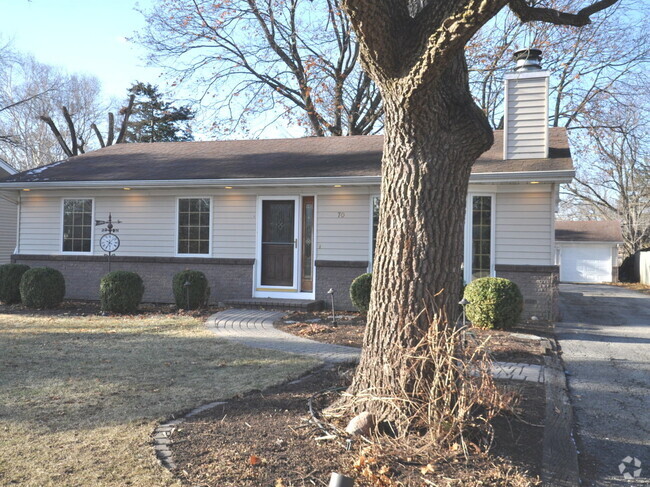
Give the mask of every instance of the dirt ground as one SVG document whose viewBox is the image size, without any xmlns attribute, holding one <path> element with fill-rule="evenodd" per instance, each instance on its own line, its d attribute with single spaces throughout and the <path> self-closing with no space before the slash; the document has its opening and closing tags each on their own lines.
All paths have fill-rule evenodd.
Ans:
<svg viewBox="0 0 650 487">
<path fill-rule="evenodd" d="M 543 422 L 544 390 L 541 385 L 508 383 L 505 387 L 512 388 L 522 397 L 515 411 L 494 421 L 494 445 L 489 454 L 474 453 L 467 462 L 460 451 L 448 452 L 444 460 L 432 454 L 437 460 L 427 459 L 427 452 L 418 458 L 374 459 L 363 440 L 355 440 L 348 452 L 342 440 L 323 440 L 328 434 L 310 421 L 309 399 L 316 413 L 337 396 L 335 392 L 322 392 L 346 385 L 349 372 L 344 369 L 330 369 L 311 375 L 301 381 L 238 398 L 214 410 L 195 417 L 183 424 L 172 434 L 172 450 L 178 467 L 174 473 L 188 486 L 255 487 L 326 486 L 332 471 L 355 478 L 356 486 L 420 486 L 429 485 L 452 486 L 511 486 L 537 485 L 540 468 L 543 428 L 536 426 Z"/>
<path fill-rule="evenodd" d="M 289 333 L 319 341 L 328 343 L 358 347 L 362 346 L 366 318 L 364 314 L 348 312 L 335 314 L 334 321 L 330 312 L 289 312 L 281 319 L 275 322 L 274 326 Z M 483 330 L 475 328 L 470 328 L 467 333 L 468 346 L 483 346 L 489 349 L 493 359 L 497 361 L 526 363 L 543 364 L 543 358 L 540 354 L 541 347 L 538 340 L 530 340 L 521 335 L 532 334 L 545 337 L 552 336 L 552 325 L 543 321 L 533 321 L 522 324 L 510 331 L 490 330 Z"/>
</svg>

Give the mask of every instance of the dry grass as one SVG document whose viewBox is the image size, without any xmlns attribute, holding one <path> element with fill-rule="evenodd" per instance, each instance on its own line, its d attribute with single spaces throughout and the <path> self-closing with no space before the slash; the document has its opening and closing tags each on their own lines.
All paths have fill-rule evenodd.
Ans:
<svg viewBox="0 0 650 487">
<path fill-rule="evenodd" d="M 87 317 L 27 316 L 0 313 L 0 485 L 47 486 L 158 486 L 181 485 L 156 462 L 151 445 L 151 432 L 158 421 L 212 400 L 231 397 L 252 389 L 260 389 L 298 375 L 314 365 L 313 361 L 290 355 L 250 349 L 218 340 L 203 327 L 203 319 L 170 315 L 149 315 L 123 318 L 91 316 Z"/>
<path fill-rule="evenodd" d="M 618 283 L 614 283 L 612 284 L 619 287 L 623 287 L 631 290 L 638 291 L 642 292 L 646 294 L 650 294 L 650 286 L 648 285 L 643 284 L 639 283 L 624 283 L 620 282 Z"/>
</svg>

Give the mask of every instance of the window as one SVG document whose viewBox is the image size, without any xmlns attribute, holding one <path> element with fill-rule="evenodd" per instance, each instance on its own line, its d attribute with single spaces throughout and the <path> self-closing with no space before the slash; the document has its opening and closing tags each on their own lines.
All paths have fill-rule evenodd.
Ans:
<svg viewBox="0 0 650 487">
<path fill-rule="evenodd" d="M 472 280 L 483 277 L 487 277 L 491 276 L 492 260 L 491 250 L 492 248 L 492 196 L 471 196 L 471 270 L 470 279 Z"/>
<path fill-rule="evenodd" d="M 380 196 L 373 196 L 371 199 L 371 261 L 374 261 L 374 256 L 376 244 L 377 233 L 379 222 L 379 218 Z"/>
<path fill-rule="evenodd" d="M 179 198 L 178 203 L 178 245 L 177 250 L 178 254 L 199 254 L 208 255 L 210 252 L 210 198 Z"/>
<path fill-rule="evenodd" d="M 93 212 L 93 199 L 63 199 L 63 237 L 62 250 L 65 252 L 91 252 L 92 248 Z"/>
</svg>

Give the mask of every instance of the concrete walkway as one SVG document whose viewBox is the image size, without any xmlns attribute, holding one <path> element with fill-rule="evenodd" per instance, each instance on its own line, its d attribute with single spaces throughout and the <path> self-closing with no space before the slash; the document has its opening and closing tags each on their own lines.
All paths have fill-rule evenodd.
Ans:
<svg viewBox="0 0 650 487">
<path fill-rule="evenodd" d="M 335 363 L 358 362 L 361 350 L 355 347 L 342 346 L 319 342 L 290 334 L 275 328 L 273 323 L 287 313 L 280 311 L 230 309 L 213 314 L 208 320 L 207 324 L 208 328 L 219 337 L 237 342 L 250 347 L 268 349 L 304 355 L 316 358 L 325 362 Z M 544 369 L 541 365 L 501 362 L 494 362 L 492 369 L 492 374 L 494 378 L 544 383 Z"/>
<path fill-rule="evenodd" d="M 620 287 L 594 284 L 561 284 L 560 289 L 561 321 L 555 325 L 568 378 L 569 389 L 575 412 L 581 475 L 584 486 L 650 486 L 650 296 Z"/>
<path fill-rule="evenodd" d="M 360 349 L 353 347 L 342 346 L 318 342 L 287 333 L 273 327 L 273 323 L 287 313 L 280 311 L 230 309 L 213 314 L 208 320 L 207 324 L 208 328 L 219 337 L 237 342 L 250 347 L 275 350 L 309 356 L 329 363 L 343 363 L 358 362 L 360 355 Z"/>
</svg>

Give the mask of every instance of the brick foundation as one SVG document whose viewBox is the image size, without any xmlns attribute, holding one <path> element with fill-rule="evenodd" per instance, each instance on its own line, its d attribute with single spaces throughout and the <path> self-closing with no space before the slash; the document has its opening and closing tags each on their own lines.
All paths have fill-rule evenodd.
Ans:
<svg viewBox="0 0 650 487">
<path fill-rule="evenodd" d="M 173 303 L 172 278 L 175 273 L 187 269 L 197 270 L 205 273 L 211 288 L 210 305 L 230 299 L 251 298 L 254 259 L 172 258 L 138 257 L 112 257 L 111 270 L 126 270 L 136 272 L 142 277 L 145 287 L 143 302 Z M 66 298 L 71 299 L 98 300 L 100 278 L 108 272 L 106 257 L 98 256 L 24 255 L 13 255 L 11 261 L 33 267 L 47 266 L 62 271 L 66 281 Z"/>
<path fill-rule="evenodd" d="M 330 297 L 326 292 L 332 288 L 335 292 L 334 296 L 335 300 L 335 309 L 340 310 L 356 310 L 350 299 L 349 291 L 352 281 L 358 276 L 367 272 L 368 266 L 368 261 L 336 261 L 316 260 L 316 288 L 315 299 L 324 301 L 326 310 L 330 307 Z"/>
<path fill-rule="evenodd" d="M 558 298 L 559 266 L 521 265 L 495 265 L 496 275 L 510 280 L 516 283 L 520 289 L 524 299 L 523 319 L 529 319 L 533 316 L 546 320 L 556 320 L 558 316 Z"/>
</svg>

